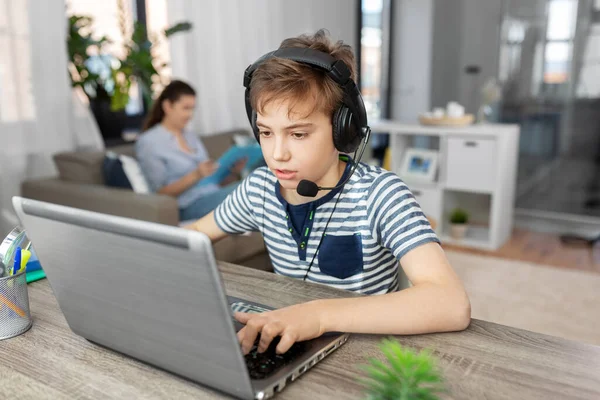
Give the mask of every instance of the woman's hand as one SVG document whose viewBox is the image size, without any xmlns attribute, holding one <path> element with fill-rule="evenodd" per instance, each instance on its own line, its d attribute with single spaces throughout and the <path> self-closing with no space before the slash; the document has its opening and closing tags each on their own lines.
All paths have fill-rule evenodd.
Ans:
<svg viewBox="0 0 600 400">
<path fill-rule="evenodd" d="M 218 164 L 212 161 L 213 160 L 208 160 L 198 164 L 197 169 L 198 175 L 199 173 L 199 179 L 209 176 L 216 172 L 218 168 Z"/>
<path fill-rule="evenodd" d="M 325 333 L 321 317 L 322 308 L 318 300 L 296 305 L 268 312 L 257 314 L 235 312 L 234 317 L 246 326 L 236 334 L 241 344 L 243 353 L 247 354 L 252 348 L 258 334 L 260 333 L 260 341 L 258 347 L 258 352 L 264 352 L 276 336 L 282 336 L 276 348 L 276 352 L 280 354 L 287 352 L 295 342 L 309 340 L 320 336 Z"/>
<path fill-rule="evenodd" d="M 245 157 L 236 162 L 232 167 L 231 170 L 232 173 L 238 176 L 242 174 L 241 173 L 244 169 L 247 163 L 248 159 L 249 158 Z"/>
</svg>

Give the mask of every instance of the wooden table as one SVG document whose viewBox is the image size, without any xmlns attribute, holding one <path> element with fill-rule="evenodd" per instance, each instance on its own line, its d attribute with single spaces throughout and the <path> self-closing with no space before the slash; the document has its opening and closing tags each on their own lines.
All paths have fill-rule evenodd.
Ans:
<svg viewBox="0 0 600 400">
<path fill-rule="evenodd" d="M 221 394 L 191 382 L 90 343 L 70 331 L 48 283 L 46 280 L 30 284 L 29 293 L 34 325 L 30 331 L 18 337 L 0 342 L 0 399 L 62 399 L 66 398 L 117 399 L 177 399 L 222 398 Z M 401 343 L 416 349 L 430 348 L 439 359 L 449 392 L 445 397 L 455 399 L 600 399 L 600 347 L 578 343 L 474 319 L 469 328 L 464 332 L 397 337 Z M 278 397 L 282 399 L 362 399 L 362 389 L 357 380 L 361 373 L 357 366 L 366 363 L 370 356 L 381 357 L 377 347 L 382 337 L 367 335 L 352 335 L 348 343 L 284 390 Z M 221 269 L 228 294 L 280 307 L 317 298 L 342 297 L 350 294 L 323 286 L 306 283 L 243 267 L 221 263 Z"/>
</svg>

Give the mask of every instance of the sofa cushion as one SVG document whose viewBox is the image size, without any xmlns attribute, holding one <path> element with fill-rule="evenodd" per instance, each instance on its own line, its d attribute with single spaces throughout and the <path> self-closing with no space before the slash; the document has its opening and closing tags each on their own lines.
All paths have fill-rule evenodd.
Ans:
<svg viewBox="0 0 600 400">
<path fill-rule="evenodd" d="M 104 184 L 103 171 L 103 163 L 105 155 L 103 151 L 77 151 L 73 152 L 64 152 L 58 153 L 53 156 L 54 162 L 58 170 L 60 179 L 69 182 L 91 184 Z"/>
<path fill-rule="evenodd" d="M 104 184 L 103 171 L 103 164 L 105 153 L 101 151 L 79 150 L 81 151 L 74 151 L 58 153 L 54 155 L 54 161 L 59 173 L 60 179 L 71 182 L 94 184 Z M 214 160 L 218 159 L 233 144 L 235 135 L 250 135 L 249 130 L 239 129 L 219 133 L 215 135 L 208 135 L 200 137 L 210 156 Z M 123 145 L 110 147 L 110 151 L 120 155 L 135 157 L 134 144 L 125 144 Z"/>
</svg>

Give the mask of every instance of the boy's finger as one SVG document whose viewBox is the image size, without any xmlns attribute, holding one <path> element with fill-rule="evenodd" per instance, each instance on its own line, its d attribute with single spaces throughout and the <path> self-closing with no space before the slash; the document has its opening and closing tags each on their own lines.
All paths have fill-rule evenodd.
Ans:
<svg viewBox="0 0 600 400">
<path fill-rule="evenodd" d="M 256 333 L 251 339 L 252 334 L 250 332 L 247 328 L 243 328 L 237 333 L 237 337 L 240 344 L 243 355 L 247 355 L 249 353 L 253 346 L 254 342 L 256 339 Z"/>
<path fill-rule="evenodd" d="M 242 341 L 245 335 L 245 327 L 241 329 L 240 328 L 240 332 L 239 330 L 236 335 L 239 343 L 241 344 Z"/>
<path fill-rule="evenodd" d="M 249 320 L 252 318 L 253 314 L 249 313 L 237 312 L 234 313 L 234 318 L 238 321 L 243 324 L 246 324 L 248 320 Z"/>
<path fill-rule="evenodd" d="M 254 345 L 254 343 L 259 333 L 266 322 L 266 319 L 258 317 L 249 320 L 245 327 L 244 337 L 242 339 L 242 350 L 244 354 L 248 354 Z"/>
<path fill-rule="evenodd" d="M 261 331 L 260 342 L 259 341 L 258 351 L 261 353 L 267 350 L 272 341 L 275 337 L 280 335 L 283 330 L 283 326 L 276 322 L 264 325 Z"/>
<path fill-rule="evenodd" d="M 295 342 L 295 340 L 291 334 L 287 333 L 283 335 L 279 343 L 276 348 L 276 353 L 281 354 L 282 354 L 288 351 L 292 346 Z"/>
</svg>

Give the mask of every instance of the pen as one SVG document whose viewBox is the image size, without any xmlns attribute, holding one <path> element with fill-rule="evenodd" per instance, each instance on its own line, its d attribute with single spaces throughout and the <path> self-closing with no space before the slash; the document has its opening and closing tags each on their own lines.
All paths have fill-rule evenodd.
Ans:
<svg viewBox="0 0 600 400">
<path fill-rule="evenodd" d="M 14 262 L 11 275 L 15 275 L 20 268 L 21 264 L 21 247 L 17 247 L 15 254 Z"/>
<path fill-rule="evenodd" d="M 28 262 L 31 255 L 31 253 L 30 251 L 26 249 L 22 249 L 21 252 L 21 258 L 20 267 L 17 273 L 20 273 L 26 269 L 26 266 Z"/>
</svg>

